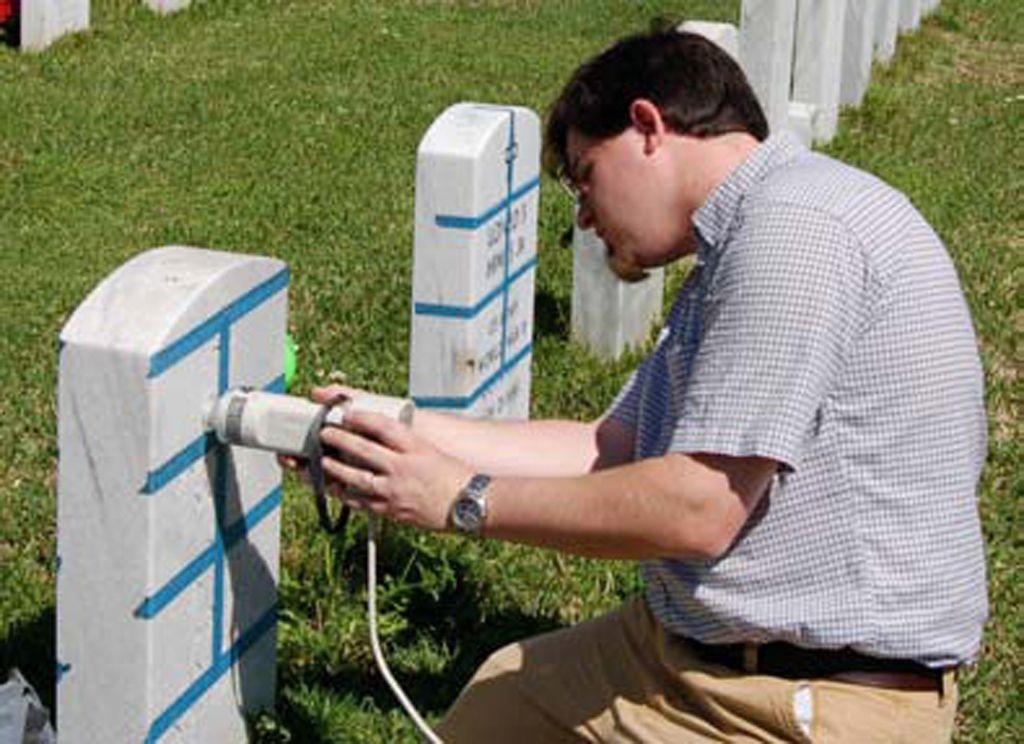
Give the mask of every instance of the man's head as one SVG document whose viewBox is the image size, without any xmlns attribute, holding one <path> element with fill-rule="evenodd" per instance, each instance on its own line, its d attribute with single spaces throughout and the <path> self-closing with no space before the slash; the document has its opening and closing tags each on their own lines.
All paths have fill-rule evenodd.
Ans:
<svg viewBox="0 0 1024 744">
<path fill-rule="evenodd" d="M 754 144 L 767 138 L 768 128 L 762 109 L 738 65 L 727 53 L 699 35 L 671 31 L 627 37 L 579 68 L 553 105 L 546 124 L 545 169 L 567 182 L 580 198 L 578 220 L 582 227 L 594 227 L 609 246 L 611 266 L 625 278 L 638 278 L 645 267 L 659 264 L 689 250 L 678 243 L 690 234 L 688 220 L 713 179 L 727 148 L 695 149 L 692 145 L 717 140 Z"/>
</svg>

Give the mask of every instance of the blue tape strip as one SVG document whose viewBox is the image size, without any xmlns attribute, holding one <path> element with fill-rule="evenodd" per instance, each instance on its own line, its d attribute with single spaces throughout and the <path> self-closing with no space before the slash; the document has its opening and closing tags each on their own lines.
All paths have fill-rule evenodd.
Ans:
<svg viewBox="0 0 1024 744">
<path fill-rule="evenodd" d="M 58 659 L 56 662 L 56 683 L 60 684 L 66 674 L 70 672 L 72 667 L 71 664 L 65 663 L 61 663 Z"/>
<path fill-rule="evenodd" d="M 285 376 L 282 374 L 263 387 L 263 391 L 267 392 L 284 394 L 286 391 L 286 383 Z"/>
<path fill-rule="evenodd" d="M 154 744 L 227 672 L 240 660 L 242 656 L 266 634 L 277 622 L 278 606 L 275 604 L 249 628 L 245 631 L 228 651 L 219 655 L 211 666 L 197 679 L 162 713 L 153 722 L 145 740 L 146 744 Z"/>
<path fill-rule="evenodd" d="M 213 565 L 215 557 L 215 545 L 210 545 L 151 596 L 146 598 L 134 611 L 134 616 L 147 620 L 152 619 Z M 245 515 L 224 531 L 225 550 L 229 550 L 241 540 L 245 539 L 262 521 L 280 507 L 283 497 L 282 488 L 277 486 Z"/>
<path fill-rule="evenodd" d="M 428 408 L 461 409 L 469 408 L 500 379 L 506 374 L 511 371 L 525 358 L 532 352 L 532 343 L 528 343 L 480 386 L 471 395 L 462 397 L 441 397 L 419 396 L 412 398 L 417 406 Z"/>
<path fill-rule="evenodd" d="M 189 468 L 196 462 L 204 457 L 209 450 L 214 446 L 215 438 L 212 434 L 204 433 L 190 443 L 184 448 L 155 470 L 147 474 L 146 481 L 140 490 L 141 494 L 152 494 L 160 490 Z"/>
<path fill-rule="evenodd" d="M 151 596 L 146 598 L 135 610 L 133 614 L 139 618 L 148 620 L 153 618 L 168 605 L 189 586 L 208 570 L 213 563 L 215 546 L 211 545 L 190 562 L 156 592 Z"/>
<path fill-rule="evenodd" d="M 503 211 L 510 209 L 511 205 L 539 187 L 540 183 L 540 176 L 530 180 L 509 194 L 499 202 L 478 216 L 435 215 L 435 225 L 442 228 L 466 230 L 475 230 L 481 227 Z"/>
<path fill-rule="evenodd" d="M 473 306 L 465 306 L 425 303 L 414 303 L 414 314 L 419 315 L 470 319 L 479 315 L 482 311 L 511 287 L 523 275 L 536 267 L 538 262 L 535 255 L 520 267 L 504 281 L 492 290 L 482 299 Z"/>
<path fill-rule="evenodd" d="M 150 360 L 149 378 L 153 378 L 162 374 L 217 335 L 225 326 L 235 322 L 287 287 L 289 280 L 289 271 L 286 267 L 280 272 L 248 292 L 155 354 Z"/>
</svg>

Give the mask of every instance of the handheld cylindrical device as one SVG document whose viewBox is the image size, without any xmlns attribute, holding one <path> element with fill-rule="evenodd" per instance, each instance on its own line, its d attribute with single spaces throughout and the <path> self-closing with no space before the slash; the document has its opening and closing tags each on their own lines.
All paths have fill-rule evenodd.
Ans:
<svg viewBox="0 0 1024 744">
<path fill-rule="evenodd" d="M 297 457 L 308 457 L 316 451 L 320 428 L 327 426 L 343 427 L 345 415 L 355 411 L 373 411 L 407 424 L 411 424 L 414 408 L 413 402 L 407 399 L 366 393 L 342 400 L 325 411 L 324 406 L 303 398 L 254 390 L 237 389 L 225 393 L 211 408 L 206 419 L 208 426 L 222 443 L 249 447 Z"/>
</svg>

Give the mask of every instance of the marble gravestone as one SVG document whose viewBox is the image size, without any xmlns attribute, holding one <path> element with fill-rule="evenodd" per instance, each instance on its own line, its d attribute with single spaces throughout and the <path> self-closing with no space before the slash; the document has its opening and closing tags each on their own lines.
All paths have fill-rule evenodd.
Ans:
<svg viewBox="0 0 1024 744">
<path fill-rule="evenodd" d="M 540 159 L 540 122 L 534 111 L 516 106 L 458 103 L 445 110 L 430 126 L 421 141 L 417 154 L 409 393 L 418 406 L 478 417 L 524 419 L 529 416 Z"/>
<path fill-rule="evenodd" d="M 814 142 L 829 142 L 834 136 L 837 128 L 843 53 L 843 33 L 847 2 L 812 0 L 798 0 L 795 44 L 793 58 L 792 101 L 812 105 L 811 129 Z"/>
<path fill-rule="evenodd" d="M 899 4 L 899 31 L 902 33 L 907 33 L 915 30 L 919 27 L 922 14 L 922 0 L 892 0 Z"/>
<path fill-rule="evenodd" d="M 740 31 L 740 61 L 746 75 L 763 109 L 771 132 L 779 131 L 789 127 L 793 50 L 796 19 L 796 0 L 743 0 L 741 8 Z"/>
<path fill-rule="evenodd" d="M 861 102 L 870 81 L 872 63 L 874 56 L 874 40 L 877 14 L 882 0 L 847 0 L 847 11 L 844 25 L 840 100 L 840 104 L 858 106 Z"/>
<path fill-rule="evenodd" d="M 90 23 L 90 0 L 20 0 L 20 48 L 27 51 L 42 51 L 63 35 L 87 29 Z"/>
<path fill-rule="evenodd" d="M 57 700 L 60 743 L 125 742 L 237 742 L 246 740 L 245 715 L 274 704 L 281 474 L 272 454 L 220 446 L 205 429 L 206 410 L 220 394 L 239 385 L 283 392 L 283 357 L 289 273 L 284 263 L 269 258 L 167 246 L 140 254 L 109 275 L 76 310 L 61 332 L 58 393 Z"/>
<path fill-rule="evenodd" d="M 875 58 L 884 63 L 888 63 L 894 57 L 899 30 L 900 3 L 893 0 L 876 0 L 878 4 L 876 11 L 876 20 L 874 44 L 875 48 Z"/>
<path fill-rule="evenodd" d="M 144 0 L 145 4 L 153 11 L 162 14 L 169 14 L 190 6 L 191 0 Z"/>
</svg>

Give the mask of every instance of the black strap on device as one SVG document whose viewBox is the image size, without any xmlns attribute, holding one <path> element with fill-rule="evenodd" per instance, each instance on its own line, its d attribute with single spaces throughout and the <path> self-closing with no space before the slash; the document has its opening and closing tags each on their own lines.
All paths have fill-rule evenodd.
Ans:
<svg viewBox="0 0 1024 744">
<path fill-rule="evenodd" d="M 308 469 L 312 483 L 320 525 L 327 532 L 333 535 L 341 533 L 345 530 L 350 514 L 351 509 L 348 505 L 343 504 L 336 519 L 332 517 L 327 500 L 325 475 L 323 470 L 322 459 L 324 455 L 324 450 L 320 435 L 325 419 L 330 410 L 348 398 L 344 395 L 337 395 L 322 406 L 310 429 L 309 436 L 311 440 L 307 449 L 309 453 Z"/>
</svg>

